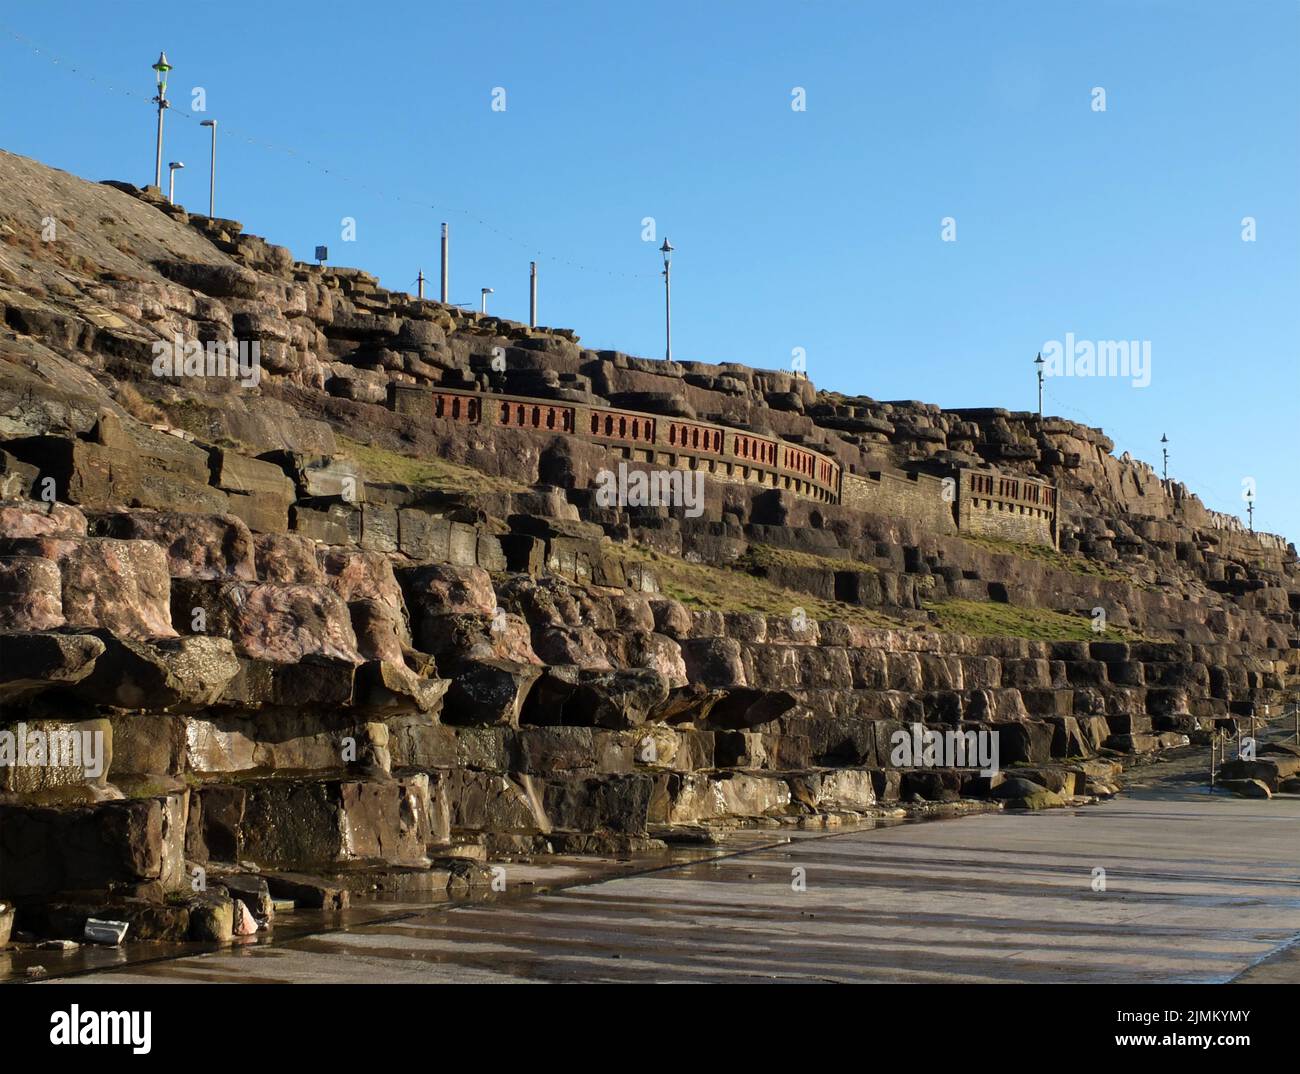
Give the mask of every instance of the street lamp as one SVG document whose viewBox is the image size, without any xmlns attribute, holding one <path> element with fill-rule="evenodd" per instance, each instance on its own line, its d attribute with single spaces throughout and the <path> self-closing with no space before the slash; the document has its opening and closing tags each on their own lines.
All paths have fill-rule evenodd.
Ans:
<svg viewBox="0 0 1300 1074">
<path fill-rule="evenodd" d="M 170 106 L 166 98 L 167 74 L 173 68 L 167 61 L 165 52 L 161 52 L 158 60 L 151 68 L 156 72 L 157 94 L 152 100 L 158 105 L 156 145 L 155 187 L 161 188 L 162 147 L 163 141 L 164 110 Z"/>
<path fill-rule="evenodd" d="M 1167 446 L 1168 440 L 1167 435 L 1162 434 L 1161 442 L 1162 446 L 1163 464 L 1163 480 L 1168 481 L 1168 451 Z"/>
<path fill-rule="evenodd" d="M 444 221 L 441 225 L 441 278 L 440 301 L 446 306 L 449 302 L 449 224 Z"/>
<path fill-rule="evenodd" d="M 671 281 L 670 277 L 671 263 L 671 256 L 674 249 L 666 236 L 660 250 L 663 256 L 664 267 L 663 274 L 665 281 L 666 323 L 666 360 L 672 361 L 671 324 Z"/>
<path fill-rule="evenodd" d="M 494 293 L 494 289 L 489 287 L 483 287 L 481 290 L 481 314 L 487 314 L 487 296 Z"/>
<path fill-rule="evenodd" d="M 175 175 L 176 171 L 183 169 L 185 166 L 183 162 L 169 162 L 168 166 L 169 172 L 169 189 L 168 200 L 170 204 L 174 204 L 174 191 Z"/>
<path fill-rule="evenodd" d="M 214 218 L 215 186 L 215 162 L 217 121 L 213 119 L 202 120 L 200 125 L 211 128 L 210 180 L 209 219 Z"/>
<path fill-rule="evenodd" d="M 1040 424 L 1043 419 L 1043 399 L 1044 377 L 1044 369 L 1045 363 L 1039 351 L 1034 363 L 1036 367 L 1037 374 L 1038 394 L 1038 415 Z"/>
<path fill-rule="evenodd" d="M 1251 533 L 1254 533 L 1253 520 L 1254 501 L 1255 497 L 1253 489 L 1248 488 L 1246 492 L 1245 497 L 1247 502 L 1248 510 L 1249 528 Z"/>
</svg>

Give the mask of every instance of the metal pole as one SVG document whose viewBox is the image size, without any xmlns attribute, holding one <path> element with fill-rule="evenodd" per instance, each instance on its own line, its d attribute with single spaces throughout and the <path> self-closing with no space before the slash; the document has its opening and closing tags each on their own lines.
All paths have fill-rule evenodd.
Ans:
<svg viewBox="0 0 1300 1074">
<path fill-rule="evenodd" d="M 215 217 L 214 207 L 215 203 L 215 164 L 217 121 L 211 119 L 211 143 L 210 166 L 210 185 L 209 216 L 210 220 Z"/>
<path fill-rule="evenodd" d="M 157 99 L 158 103 L 156 146 L 155 186 L 161 189 L 161 176 L 163 144 L 164 111 L 167 106 L 161 90 Z"/>
<path fill-rule="evenodd" d="M 441 228 L 441 302 L 447 305 L 449 292 L 449 235 L 448 224 L 444 222 Z"/>
<path fill-rule="evenodd" d="M 417 276 L 417 296 L 420 300 L 424 298 L 424 279 L 422 271 L 421 269 Z"/>
<path fill-rule="evenodd" d="M 176 169 L 172 168 L 169 168 L 169 189 L 168 200 L 170 204 L 174 204 L 174 182 Z"/>
<path fill-rule="evenodd" d="M 1043 397 L 1044 375 L 1041 367 L 1037 370 L 1038 392 L 1038 417 L 1041 424 L 1043 415 Z"/>
<path fill-rule="evenodd" d="M 666 308 L 666 360 L 672 361 L 671 321 L 671 291 L 670 262 L 666 262 L 664 271 Z"/>
<path fill-rule="evenodd" d="M 533 260 L 530 264 L 530 327 L 536 328 L 537 324 L 537 263 Z"/>
</svg>

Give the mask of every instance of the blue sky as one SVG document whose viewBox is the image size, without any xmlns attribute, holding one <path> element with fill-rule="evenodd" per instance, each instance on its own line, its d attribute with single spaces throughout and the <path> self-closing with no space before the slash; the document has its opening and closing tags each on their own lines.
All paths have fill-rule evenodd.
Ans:
<svg viewBox="0 0 1300 1074">
<path fill-rule="evenodd" d="M 152 62 L 163 47 L 174 65 L 165 159 L 185 160 L 177 200 L 206 212 L 207 130 L 185 114 L 197 85 L 219 127 L 217 211 L 307 258 L 324 242 L 334 263 L 364 267 L 392 288 L 413 290 L 418 269 L 436 278 L 440 221 L 453 228 L 452 301 L 471 303 L 491 285 L 490 311 L 526 319 L 528 260 L 539 260 L 541 322 L 578 329 L 587 345 L 662 355 L 662 284 L 656 247 L 666 233 L 674 243 L 674 356 L 788 369 L 793 348 L 804 347 L 810 376 L 821 388 L 958 406 L 1034 407 L 1033 354 L 1051 339 L 1150 341 L 1152 382 L 1078 377 L 1049 380 L 1046 411 L 1106 428 L 1118 447 L 1158 464 L 1160 434 L 1171 437 L 1171 475 L 1185 480 L 1213 507 L 1242 514 L 1242 478 L 1257 481 L 1256 526 L 1300 538 L 1300 484 L 1294 419 L 1300 385 L 1300 4 L 1277 2 L 923 3 L 746 2 L 568 3 L 158 3 L 49 0 L 0 7 L 0 146 L 93 179 L 152 180 Z M 356 241 L 341 242 L 342 218 L 356 219 Z M 656 242 L 642 242 L 642 218 L 655 217 Z M 1242 242 L 1242 218 L 1255 219 L 1256 242 Z M 943 218 L 956 220 L 956 242 L 942 241 Z M 805 89 L 806 111 L 791 109 L 793 88 Z M 494 88 L 505 89 L 505 111 L 491 109 Z M 1105 89 L 1106 111 L 1094 111 L 1094 87 Z"/>
</svg>

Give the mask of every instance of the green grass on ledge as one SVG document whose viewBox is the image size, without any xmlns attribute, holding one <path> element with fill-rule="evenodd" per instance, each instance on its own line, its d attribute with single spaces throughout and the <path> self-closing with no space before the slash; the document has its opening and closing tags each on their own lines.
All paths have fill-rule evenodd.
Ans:
<svg viewBox="0 0 1300 1074">
<path fill-rule="evenodd" d="M 523 491 L 526 486 L 518 482 L 485 474 L 475 469 L 437 458 L 417 458 L 365 444 L 337 435 L 339 450 L 357 463 L 364 479 L 372 482 L 400 484 L 462 493 Z"/>
<path fill-rule="evenodd" d="M 1119 570 L 1083 556 L 1065 554 L 1047 545 L 1023 544 L 999 538 L 964 533 L 959 535 L 961 540 L 990 552 L 1037 560 L 1055 569 L 1081 575 L 1132 582 L 1132 577 Z"/>
<path fill-rule="evenodd" d="M 961 600 L 927 602 L 924 607 L 937 618 L 937 629 L 942 632 L 991 637 L 1011 637 L 1048 641 L 1126 641 L 1141 640 L 1141 636 L 1130 630 L 1113 627 L 1102 633 L 1094 632 L 1091 618 L 1083 615 L 1073 615 L 1049 609 L 1024 607 L 1002 603 Z"/>
<path fill-rule="evenodd" d="M 714 566 L 691 562 L 648 549 L 615 543 L 609 548 L 612 554 L 627 563 L 639 563 L 651 567 L 663 593 L 691 609 L 727 612 L 754 612 L 775 616 L 790 616 L 795 608 L 803 608 L 809 618 L 819 620 L 835 619 L 891 629 L 908 629 L 912 626 L 876 610 L 820 598 L 781 587 L 749 573 L 743 568 L 744 558 L 735 566 Z"/>
</svg>

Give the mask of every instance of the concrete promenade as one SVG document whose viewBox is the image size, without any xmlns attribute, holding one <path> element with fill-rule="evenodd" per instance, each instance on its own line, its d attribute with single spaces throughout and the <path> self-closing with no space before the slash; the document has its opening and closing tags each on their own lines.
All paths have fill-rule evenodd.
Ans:
<svg viewBox="0 0 1300 1074">
<path fill-rule="evenodd" d="M 243 981 L 279 982 L 762 981 L 920 982 L 1226 982 L 1246 973 L 1246 979 L 1300 980 L 1300 959 L 1283 949 L 1300 934 L 1300 798 L 1244 800 L 1156 783 L 1099 806 L 1034 814 L 992 814 L 823 836 L 799 835 L 780 845 L 582 884 L 492 905 L 391 909 L 401 918 L 215 954 L 189 956 L 72 978 L 80 983 Z M 510 884 L 564 881 L 553 868 L 507 867 Z M 773 842 L 771 833 L 749 833 L 749 840 Z"/>
</svg>

